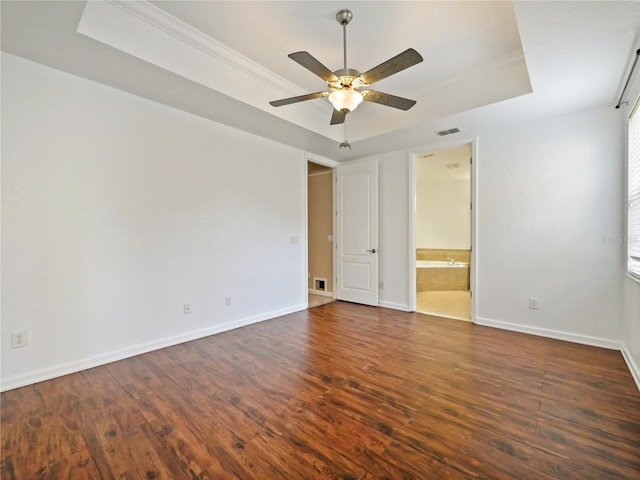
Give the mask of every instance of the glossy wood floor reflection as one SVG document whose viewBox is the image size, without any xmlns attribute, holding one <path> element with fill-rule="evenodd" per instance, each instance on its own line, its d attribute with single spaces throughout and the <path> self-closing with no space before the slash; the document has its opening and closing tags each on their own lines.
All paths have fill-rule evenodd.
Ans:
<svg viewBox="0 0 640 480">
<path fill-rule="evenodd" d="M 605 350 L 487 328 L 452 320 L 336 302 L 305 311 L 2 394 L 2 479 L 423 479 L 640 479 L 640 395 L 619 352 Z"/>
</svg>

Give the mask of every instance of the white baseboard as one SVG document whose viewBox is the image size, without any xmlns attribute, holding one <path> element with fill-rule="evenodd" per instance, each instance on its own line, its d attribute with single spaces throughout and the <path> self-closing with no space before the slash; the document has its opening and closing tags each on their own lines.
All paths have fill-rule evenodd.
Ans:
<svg viewBox="0 0 640 480">
<path fill-rule="evenodd" d="M 317 295 L 322 296 L 333 298 L 333 292 L 322 291 L 309 288 L 308 291 L 308 293 Z"/>
<path fill-rule="evenodd" d="M 621 352 L 630 371 L 638 389 L 640 390 L 640 369 L 636 363 L 633 357 L 626 347 L 626 346 L 623 342 Z"/>
<path fill-rule="evenodd" d="M 403 311 L 405 312 L 409 312 L 411 311 L 408 305 L 404 304 L 400 304 L 391 302 L 379 301 L 378 305 L 381 307 L 386 308 Z"/>
<path fill-rule="evenodd" d="M 233 321 L 203 329 L 161 339 L 127 348 L 117 351 L 91 357 L 77 361 L 58 365 L 23 375 L 16 376 L 0 380 L 0 391 L 5 391 L 36 383 L 69 374 L 121 360 L 160 349 L 213 335 L 296 312 L 306 310 L 307 306 L 302 304 L 291 307 Z"/>
<path fill-rule="evenodd" d="M 512 323 L 477 317 L 474 322 L 479 325 L 524 333 L 555 339 L 562 340 L 592 346 L 616 350 L 622 350 L 622 344 L 621 342 L 608 339 L 577 334 L 555 330 Z"/>
</svg>

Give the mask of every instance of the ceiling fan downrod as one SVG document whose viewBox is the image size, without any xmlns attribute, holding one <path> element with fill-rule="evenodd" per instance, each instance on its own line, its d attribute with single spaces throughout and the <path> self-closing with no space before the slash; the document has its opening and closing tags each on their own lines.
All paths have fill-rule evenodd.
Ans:
<svg viewBox="0 0 640 480">
<path fill-rule="evenodd" d="M 346 26 L 349 24 L 353 17 L 353 15 L 351 11 L 347 9 L 341 9 L 336 15 L 336 19 L 338 23 L 342 25 L 343 29 L 343 57 L 344 69 L 347 70 L 347 47 Z"/>
</svg>

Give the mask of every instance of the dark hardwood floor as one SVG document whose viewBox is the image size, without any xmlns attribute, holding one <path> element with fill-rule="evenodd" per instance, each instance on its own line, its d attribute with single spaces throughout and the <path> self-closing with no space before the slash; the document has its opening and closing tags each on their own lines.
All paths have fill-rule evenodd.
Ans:
<svg viewBox="0 0 640 480">
<path fill-rule="evenodd" d="M 8 392 L 2 393 L 1 474 L 3 479 L 488 479 L 640 479 L 640 395 L 620 353 L 421 315 L 335 302 L 324 306 Z"/>
</svg>

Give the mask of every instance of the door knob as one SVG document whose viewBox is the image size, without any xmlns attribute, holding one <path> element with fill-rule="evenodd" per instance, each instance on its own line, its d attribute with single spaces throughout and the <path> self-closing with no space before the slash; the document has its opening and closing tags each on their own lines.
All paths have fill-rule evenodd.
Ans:
<svg viewBox="0 0 640 480">
<path fill-rule="evenodd" d="M 378 251 L 374 248 L 372 249 L 367 250 L 367 252 L 371 253 L 375 253 Z"/>
</svg>

